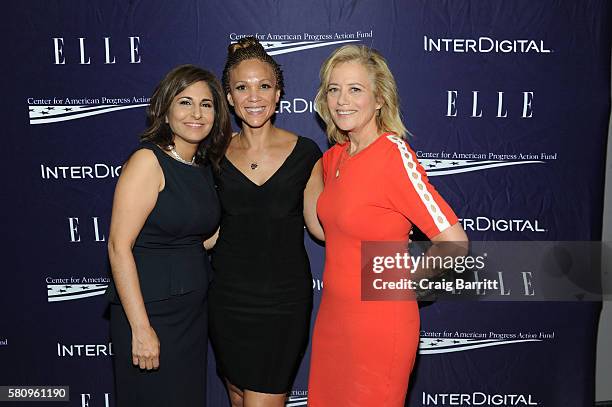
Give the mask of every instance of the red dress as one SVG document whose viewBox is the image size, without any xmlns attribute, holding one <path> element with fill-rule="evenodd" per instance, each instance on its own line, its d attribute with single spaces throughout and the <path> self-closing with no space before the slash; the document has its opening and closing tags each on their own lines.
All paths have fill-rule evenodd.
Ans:
<svg viewBox="0 0 612 407">
<path fill-rule="evenodd" d="M 457 217 L 428 181 L 425 172 L 417 160 L 415 154 L 402 139 L 390 133 L 385 133 L 356 155 L 349 157 L 347 151 L 348 143 L 334 145 L 322 157 L 325 187 L 318 201 L 318 215 L 325 230 L 326 242 L 326 253 L 322 298 L 313 333 L 308 398 L 309 407 L 403 407 L 410 374 L 415 359 L 419 338 L 419 313 L 416 301 L 361 301 L 360 252 L 362 241 L 406 241 L 413 224 L 431 238 L 457 222 Z"/>
</svg>

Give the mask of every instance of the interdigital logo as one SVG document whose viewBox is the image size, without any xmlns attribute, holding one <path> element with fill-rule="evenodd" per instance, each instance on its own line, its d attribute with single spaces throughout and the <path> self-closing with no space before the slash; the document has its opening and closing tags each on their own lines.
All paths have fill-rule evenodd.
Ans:
<svg viewBox="0 0 612 407">
<path fill-rule="evenodd" d="M 40 166 L 41 178 L 49 180 L 56 179 L 92 179 L 115 178 L 119 177 L 122 165 L 114 165 L 99 163 L 96 164 L 71 166 L 49 166 L 42 164 Z"/>
<path fill-rule="evenodd" d="M 67 97 L 49 97 L 37 98 L 33 97 L 27 98 L 29 121 L 30 125 L 42 124 L 46 124 L 79 119 L 124 110 L 144 107 L 148 105 L 150 98 L 138 96 L 132 96 L 128 97 L 115 98 L 99 97 L 79 97 L 75 98 Z"/>
<path fill-rule="evenodd" d="M 425 52 L 468 53 L 541 53 L 545 54 L 553 52 L 547 48 L 543 40 L 525 39 L 505 39 L 499 40 L 488 37 L 468 38 L 429 38 L 426 34 L 423 37 L 423 48 Z"/>
<path fill-rule="evenodd" d="M 422 392 L 422 406 L 485 406 L 489 407 L 494 406 L 501 406 L 505 407 L 514 406 L 537 406 L 540 404 L 534 400 L 534 396 L 530 394 L 490 394 L 482 392 L 464 393 L 432 393 Z"/>
<path fill-rule="evenodd" d="M 81 277 L 60 278 L 46 277 L 48 302 L 54 302 L 74 300 L 103 295 L 107 287 L 110 282 L 110 278 L 106 277 Z"/>
<path fill-rule="evenodd" d="M 301 98 L 294 98 L 287 100 L 281 100 L 279 103 L 278 110 L 275 112 L 280 114 L 287 113 L 311 113 L 315 112 L 314 101 Z"/>
<path fill-rule="evenodd" d="M 276 55 L 296 52 L 339 44 L 372 40 L 374 35 L 372 29 L 367 30 L 358 30 L 350 32 L 314 33 L 303 32 L 290 34 L 268 33 L 241 34 L 235 33 L 230 33 L 229 38 L 232 43 L 237 41 L 243 37 L 252 36 L 256 37 L 261 43 L 266 51 L 270 55 Z"/>
<path fill-rule="evenodd" d="M 112 347 L 112 343 L 104 344 L 62 344 L 58 342 L 57 345 L 57 356 L 62 357 L 91 357 L 110 356 L 114 356 Z"/>
<path fill-rule="evenodd" d="M 494 219 L 483 216 L 479 216 L 475 218 L 467 218 L 459 219 L 464 230 L 469 231 L 475 231 L 482 232 L 486 231 L 505 232 L 524 232 L 545 233 L 547 230 L 540 225 L 539 220 L 535 219 L 531 220 L 527 219 Z"/>
</svg>

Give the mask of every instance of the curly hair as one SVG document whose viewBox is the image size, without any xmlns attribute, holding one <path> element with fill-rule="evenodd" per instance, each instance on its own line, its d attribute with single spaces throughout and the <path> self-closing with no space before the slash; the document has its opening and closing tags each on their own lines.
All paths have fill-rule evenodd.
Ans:
<svg viewBox="0 0 612 407">
<path fill-rule="evenodd" d="M 228 105 L 219 82 L 211 72 L 193 65 L 182 65 L 176 67 L 169 72 L 157 86 L 152 96 L 147 112 L 148 127 L 140 136 L 140 141 L 150 141 L 165 149 L 174 144 L 172 131 L 165 119 L 174 98 L 192 84 L 202 81 L 207 84 L 212 94 L 215 118 L 212 128 L 208 136 L 199 144 L 196 154 L 195 162 L 200 165 L 209 162 L 215 170 L 219 171 L 219 162 L 223 157 L 231 139 L 231 125 Z"/>
<path fill-rule="evenodd" d="M 335 126 L 327 102 L 327 93 L 331 72 L 339 64 L 347 62 L 356 62 L 361 64 L 368 72 L 372 81 L 374 94 L 382 103 L 380 110 L 376 117 L 376 124 L 379 132 L 392 132 L 404 139 L 408 132 L 402 121 L 399 107 L 400 105 L 396 82 L 383 56 L 377 51 L 366 46 L 350 44 L 336 49 L 324 62 L 320 70 L 320 85 L 315 100 L 316 110 L 325 123 L 328 137 L 331 142 L 341 143 L 347 140 L 347 135 Z"/>
<path fill-rule="evenodd" d="M 240 63 L 246 60 L 255 59 L 270 65 L 273 69 L 276 81 L 276 88 L 280 91 L 281 97 L 284 91 L 284 83 L 283 74 L 280 65 L 267 53 L 262 45 L 255 37 L 250 36 L 241 38 L 238 42 L 229 45 L 226 63 L 223 71 L 222 78 L 223 87 L 226 93 L 230 92 L 229 76 L 232 69 Z"/>
</svg>

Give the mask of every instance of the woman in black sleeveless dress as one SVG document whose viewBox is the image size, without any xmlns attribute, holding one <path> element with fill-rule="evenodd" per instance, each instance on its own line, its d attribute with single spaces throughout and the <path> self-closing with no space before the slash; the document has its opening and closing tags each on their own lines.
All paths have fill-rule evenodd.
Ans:
<svg viewBox="0 0 612 407">
<path fill-rule="evenodd" d="M 246 38 L 230 46 L 223 77 L 223 83 L 228 99 L 241 123 L 242 130 L 233 137 L 216 180 L 222 208 L 220 232 L 213 253 L 214 280 L 210 290 L 210 334 L 219 372 L 226 382 L 233 406 L 283 406 L 308 342 L 312 301 L 312 280 L 307 254 L 304 247 L 304 220 L 320 239 L 322 235 L 314 210 L 320 176 L 317 162 L 322 154 L 314 141 L 272 126 L 271 119 L 282 90 L 282 74 L 278 65 L 254 38 Z"/>
<path fill-rule="evenodd" d="M 115 352 L 114 365 L 116 389 L 116 405 L 120 407 L 147 406 L 204 406 L 206 401 L 207 295 L 211 272 L 203 241 L 214 233 L 221 215 L 212 173 L 225 151 L 231 132 L 228 109 L 219 84 L 212 74 L 192 65 L 183 65 L 172 70 L 157 87 L 148 110 L 149 126 L 141 138 L 143 143 L 124 165 L 115 192 L 109 239 L 109 251 L 113 280 L 107 293 L 111 301 L 111 336 Z"/>
</svg>

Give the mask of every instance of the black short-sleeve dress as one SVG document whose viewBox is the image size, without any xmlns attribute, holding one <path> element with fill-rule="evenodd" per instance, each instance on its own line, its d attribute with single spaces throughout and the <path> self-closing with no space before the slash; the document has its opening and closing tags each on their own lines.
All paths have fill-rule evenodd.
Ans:
<svg viewBox="0 0 612 407">
<path fill-rule="evenodd" d="M 220 234 L 213 253 L 214 279 L 209 292 L 209 332 L 220 374 L 240 388 L 265 393 L 284 393 L 289 391 L 308 342 L 312 301 L 312 280 L 308 258 L 304 245 L 303 192 L 314 165 L 322 154 L 315 142 L 308 138 L 299 137 L 293 150 L 278 170 L 261 186 L 256 185 L 226 159 L 222 159 L 220 175 L 216 179 L 222 210 Z"/>
</svg>

